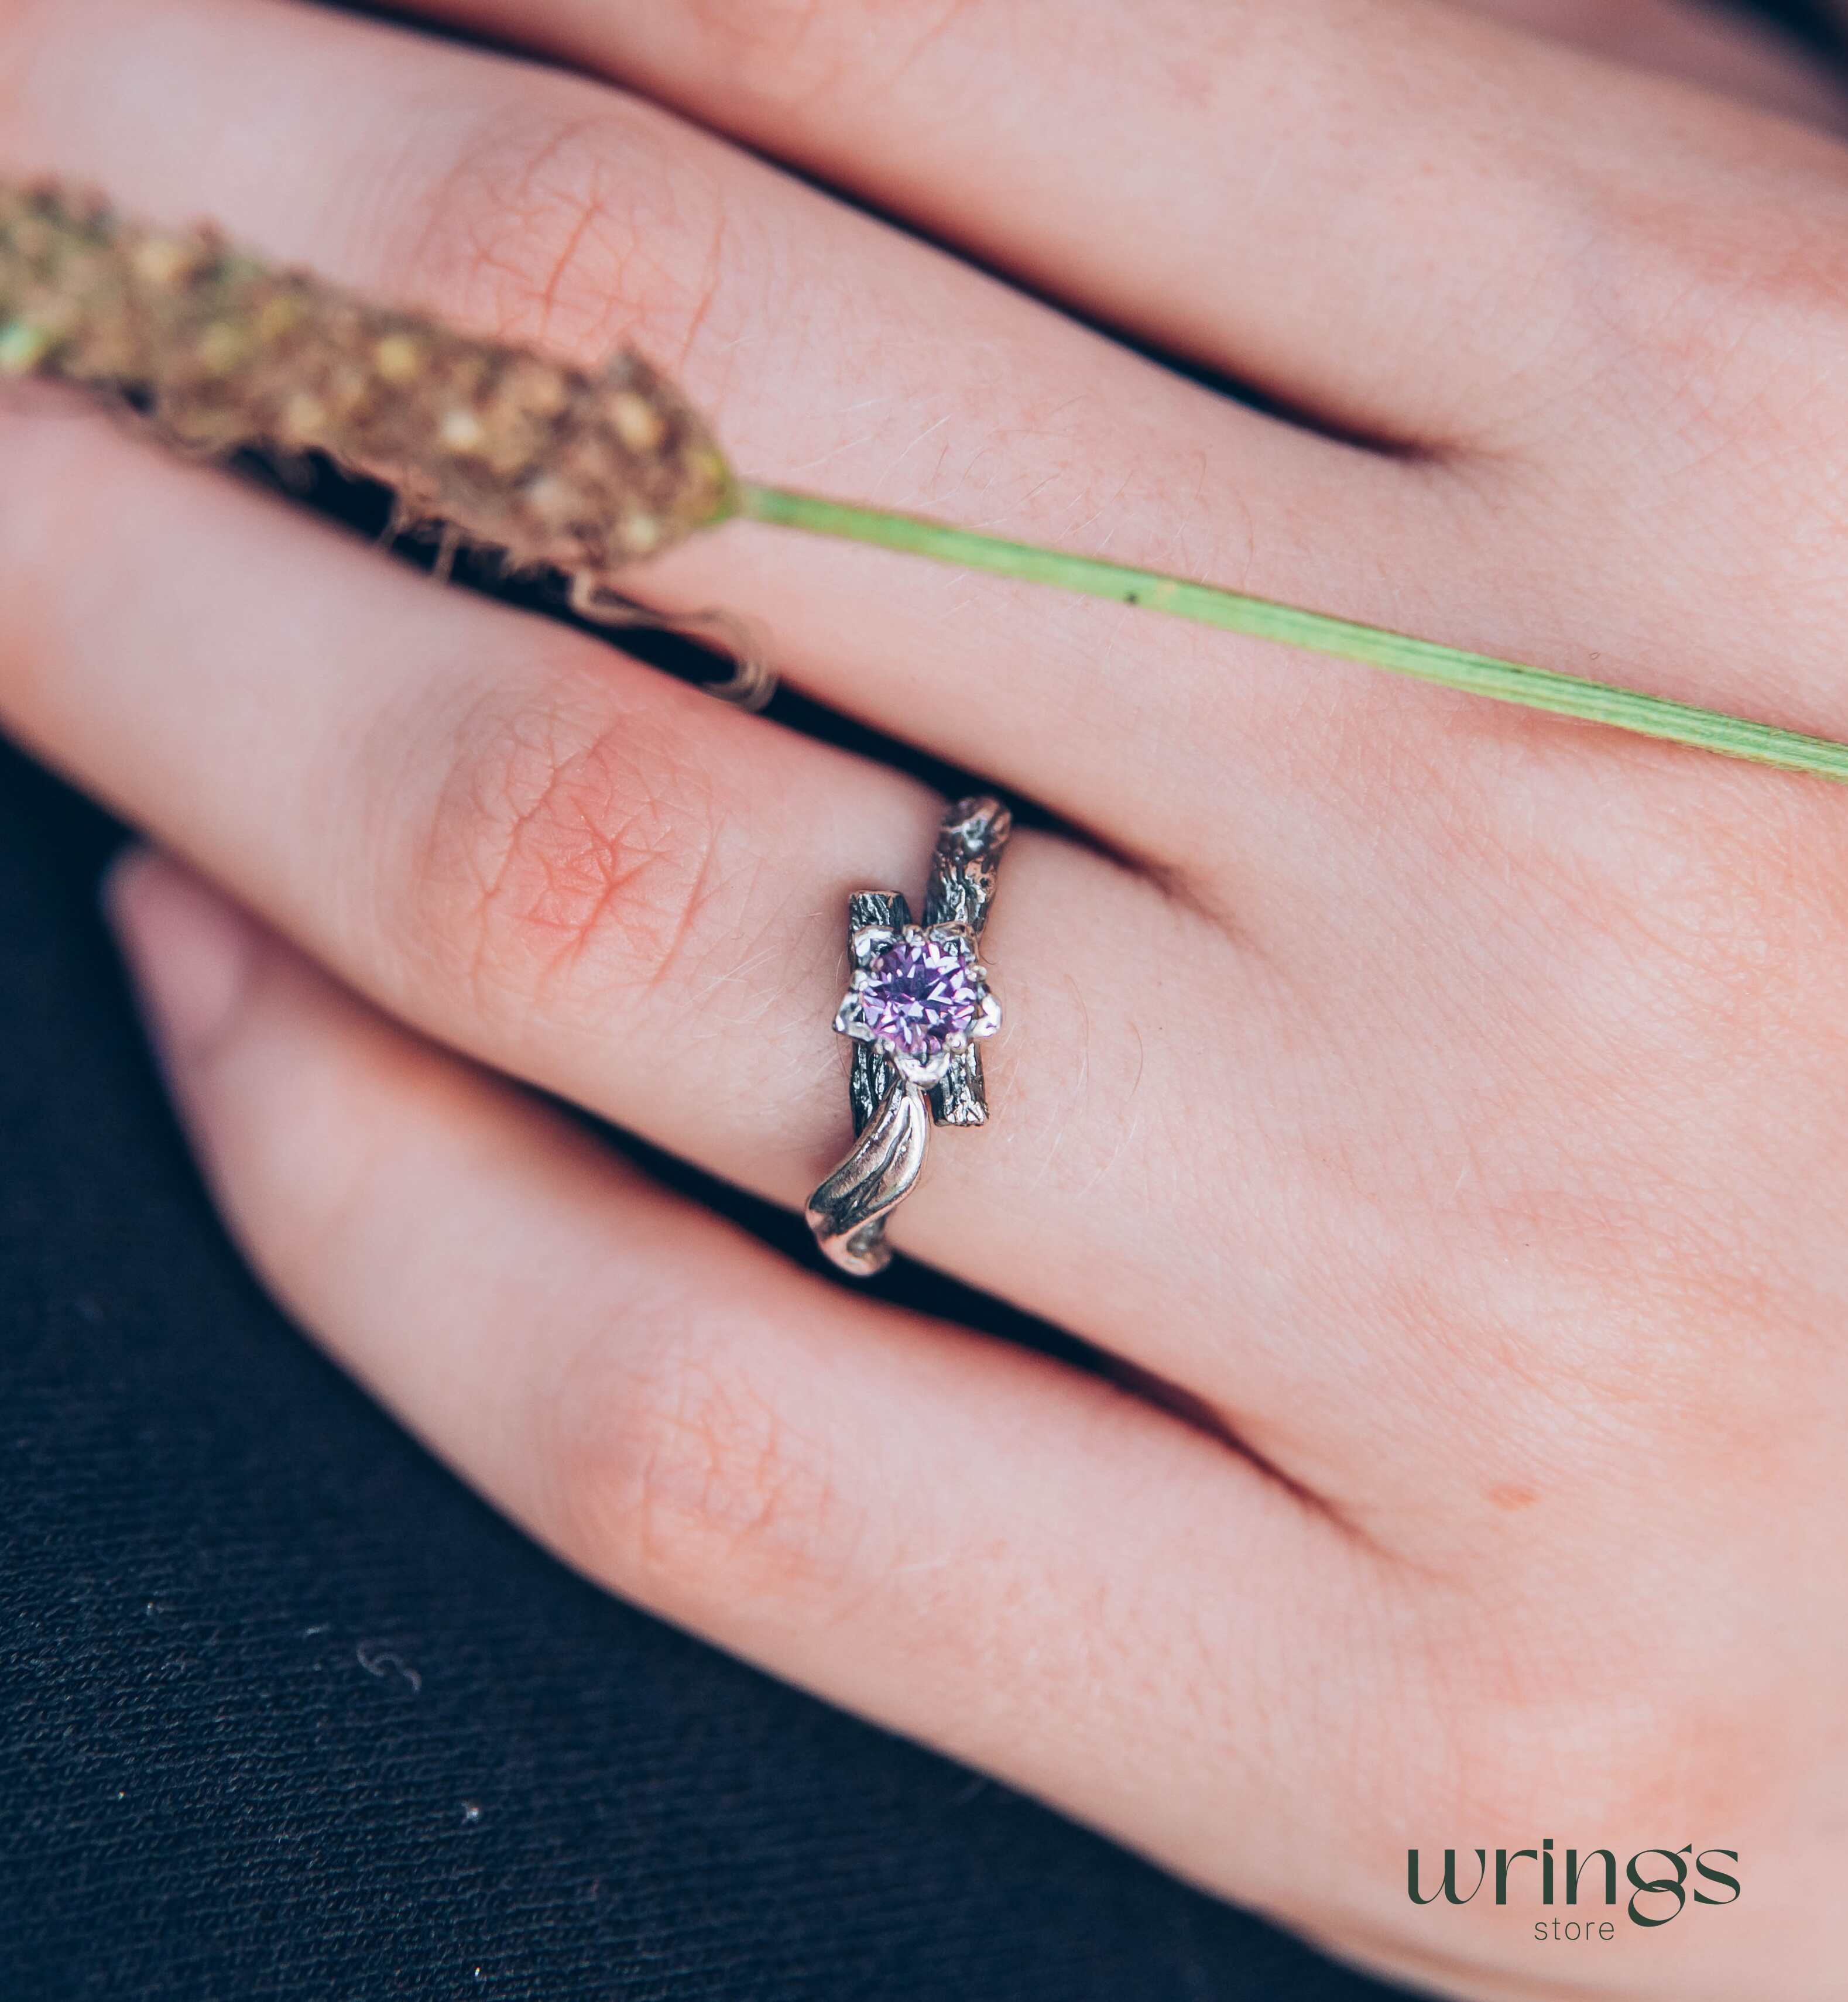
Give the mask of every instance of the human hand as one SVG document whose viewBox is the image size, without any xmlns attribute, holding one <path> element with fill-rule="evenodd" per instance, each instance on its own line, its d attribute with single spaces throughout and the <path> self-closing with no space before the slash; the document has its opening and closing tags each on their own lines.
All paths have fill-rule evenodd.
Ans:
<svg viewBox="0 0 1848 2002">
<path fill-rule="evenodd" d="M 893 770 L 720 706 L 570 633 L 430 584 L 209 472 L 174 466 L 48 391 L 5 412 L 0 706 L 8 726 L 187 861 L 132 863 L 112 895 L 179 1100 L 234 1228 L 301 1320 L 471 1481 L 591 1575 L 782 1675 L 978 1765 L 1365 1962 L 1469 1997 L 1821 1997 L 1837 1986 L 1831 1895 L 1843 1861 L 1844 1458 L 1848 798 L 1814 785 L 1478 705 L 1118 611 L 737 527 L 633 574 L 667 608 L 724 602 L 765 623 L 786 676 L 810 695 L 1051 807 L 1083 836 L 1017 835 L 987 939 L 1009 1025 L 990 1050 L 992 1125 L 946 1141 L 893 1230 L 902 1248 L 1061 1324 L 1177 1396 L 1149 1398 L 844 1290 L 653 1185 L 505 1079 L 541 1085 L 778 1202 L 798 1204 L 846 1139 L 834 1008 L 846 891 L 918 881 L 940 803 Z M 274 0 L 14 0 L 0 11 L 0 156 L 99 181 L 153 215 L 211 214 L 249 242 L 406 303 L 591 361 L 626 337 L 679 371 L 745 469 L 1165 565 L 1447 640 L 1847 733 L 1839 537 L 1848 175 L 1832 139 L 1443 9 L 1327 0 L 1213 6 L 451 5 L 462 19 L 643 89 L 728 138 L 598 82 Z M 1508 1906 L 1410 1903 L 1405 1851 L 1539 1847 L 1738 1851 L 1737 1903 L 1565 1906 L 1517 1859 Z M 1087 315 L 1249 382 L 1320 431 L 1243 408 L 750 156 L 777 153 Z M 1739 56 L 1731 80 L 1824 101 L 1797 72 Z M 1612 1918 L 1611 1941 L 1537 1941 L 1536 1921 Z"/>
</svg>

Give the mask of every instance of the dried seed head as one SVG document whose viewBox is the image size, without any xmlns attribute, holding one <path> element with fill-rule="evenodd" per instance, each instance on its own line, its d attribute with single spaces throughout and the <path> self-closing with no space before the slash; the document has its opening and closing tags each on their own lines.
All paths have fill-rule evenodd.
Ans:
<svg viewBox="0 0 1848 2002">
<path fill-rule="evenodd" d="M 134 274 L 142 282 L 155 288 L 168 288 L 182 282 L 194 265 L 196 246 L 182 239 L 150 234 L 136 246 L 132 254 Z"/>
<path fill-rule="evenodd" d="M 660 546 L 663 532 L 657 518 L 643 510 L 636 510 L 626 515 L 619 526 L 619 537 L 622 547 L 630 554 L 640 557 L 653 553 Z"/>
<path fill-rule="evenodd" d="M 41 372 L 145 401 L 155 423 L 183 444 L 212 450 L 312 448 L 396 490 L 403 516 L 440 521 L 469 541 L 505 550 L 513 562 L 599 577 L 726 517 L 734 507 L 734 478 L 707 426 L 670 382 L 629 352 L 594 375 L 526 351 L 467 337 L 431 318 L 375 307 L 305 272 L 278 270 L 230 250 L 212 228 L 156 232 L 119 218 L 96 197 L 51 186 L 0 183 L 0 375 Z"/>
<path fill-rule="evenodd" d="M 624 444 L 632 451 L 643 454 L 659 448 L 665 427 L 658 412 L 643 397 L 628 389 L 613 392 L 605 401 L 605 409 Z"/>
<path fill-rule="evenodd" d="M 376 342 L 372 351 L 373 363 L 381 378 L 391 384 L 406 384 L 415 381 L 421 371 L 424 360 L 423 347 L 413 336 L 400 331 L 385 335 Z"/>
<path fill-rule="evenodd" d="M 443 413 L 438 424 L 438 437 L 443 450 L 457 456 L 469 456 L 481 452 L 488 438 L 485 426 L 475 412 L 465 407 L 453 407 Z"/>
</svg>

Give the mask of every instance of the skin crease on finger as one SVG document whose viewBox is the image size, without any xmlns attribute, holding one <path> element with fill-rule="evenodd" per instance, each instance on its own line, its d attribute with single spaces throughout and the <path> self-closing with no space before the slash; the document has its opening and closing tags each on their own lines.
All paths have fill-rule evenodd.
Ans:
<svg viewBox="0 0 1848 2002">
<path fill-rule="evenodd" d="M 1823 1863 L 1790 1847 L 1790 1829 L 1826 1829 L 1825 1779 L 1808 1780 L 1796 1721 L 1821 1731 L 1806 1692 L 1832 1686 L 1842 1648 L 1822 1609 L 1792 1616 L 1794 1581 L 1839 1575 L 1840 1254 L 1844 1090 L 1842 815 L 1815 791 L 1643 750 L 1428 705 L 1447 724 L 1421 738 L 1394 733 L 1407 692 L 1335 677 L 1325 739 L 1370 774 L 1354 794 L 1374 839 L 1325 844 L 1307 923 L 1289 933 L 1300 1034 L 1276 1049 L 1268 1088 L 1288 1117 L 1200 1164 L 1240 1252 L 1243 1349 L 1229 1356 L 1264 1447 L 1376 1543 L 1432 1578 L 1405 1674 L 1410 1701 L 1466 1713 L 1454 1768 L 1422 1776 L 1437 1820 L 1511 1842 L 1556 1813 L 1603 1828 L 1743 1820 L 1776 1883 L 1759 1906 L 1788 1913 L 1825 1896 Z M 1794 1926 L 1735 1963 L 1683 1962 L 1685 1930 L 1624 1962 L 1639 1983 L 1675 1968 L 1676 1995 L 1739 1993 L 1806 1947 Z M 1653 633 L 1660 599 L 1616 591 L 1616 560 L 1586 582 L 1588 625 Z M 1350 1929 L 1408 1965 L 1400 1906 Z M 1783 450 L 1814 396 L 1790 390 L 1770 410 Z M 1571 496 L 1613 476 L 1597 466 L 1546 475 Z M 1693 373 L 1705 380 L 1730 323 L 1702 333 Z M 1741 1519 L 1778 1525 L 1777 1561 L 1738 1531 Z M 1734 427 L 1752 403 L 1745 372 L 1724 378 Z M 1680 500 L 1723 520 L 1690 465 Z M 1515 537 L 1546 519 L 1529 497 L 1501 525 Z M 1658 381 L 1644 419 L 1686 421 Z M 1185 1131 L 1193 1107 L 1157 1107 L 1156 1130 Z M 1283 850 L 1303 835 L 1270 793 Z M 1316 1397 L 1341 1384 L 1347 1431 Z M 1825 321 L 1799 328 L 1798 377 Z M 1327 769 L 1306 755 L 1302 790 L 1326 788 Z M 1539 592 L 1508 616 L 1546 626 Z M 1813 532 L 1790 562 L 1827 553 Z M 1686 1769 L 1662 1748 L 1695 1745 Z M 1745 150 L 1729 126 L 1716 150 Z"/>
</svg>

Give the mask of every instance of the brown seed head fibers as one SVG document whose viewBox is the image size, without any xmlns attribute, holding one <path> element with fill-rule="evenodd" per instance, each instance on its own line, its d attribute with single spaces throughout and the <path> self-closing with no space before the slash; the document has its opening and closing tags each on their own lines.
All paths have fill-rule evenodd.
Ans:
<svg viewBox="0 0 1848 2002">
<path fill-rule="evenodd" d="M 530 351 L 468 337 L 430 317 L 374 306 L 305 272 L 276 270 L 231 249 L 209 226 L 168 233 L 118 218 L 102 201 L 53 186 L 0 183 L 0 375 L 44 374 L 141 400 L 161 430 L 196 451 L 312 450 L 394 489 L 400 521 L 439 523 L 471 542 L 502 549 L 514 567 L 551 566 L 588 582 L 667 548 L 732 511 L 734 479 L 704 420 L 668 380 L 626 351 L 595 375 Z"/>
</svg>

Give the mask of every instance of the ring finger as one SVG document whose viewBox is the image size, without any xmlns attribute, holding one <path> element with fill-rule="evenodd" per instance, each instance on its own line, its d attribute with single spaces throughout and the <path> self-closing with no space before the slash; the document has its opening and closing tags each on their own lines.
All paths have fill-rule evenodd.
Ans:
<svg viewBox="0 0 1848 2002">
<path fill-rule="evenodd" d="M 27 740 L 187 855 L 404 1019 L 777 1202 L 799 1202 L 847 1137 L 841 1057 L 827 1025 L 840 991 L 846 895 L 857 887 L 919 888 L 941 802 L 888 769 L 734 711 L 580 637 L 430 584 L 204 470 L 174 468 L 98 424 L 49 421 L 21 430 L 9 466 L 36 505 L 6 518 L 0 562 L 15 609 L 5 710 Z M 1222 950 L 1247 1047 L 1226 1055 L 1256 1079 L 1271 1017 L 1259 968 L 1119 864 L 1056 836 L 1024 834 L 1014 843 L 985 944 L 1010 1020 L 992 1051 L 993 1090 L 1006 1112 L 979 1139 L 951 1135 L 895 1233 L 904 1246 L 1105 1342 L 1140 1324 L 1162 1351 L 1139 1359 L 1180 1373 L 1182 1329 L 1136 1276 L 1151 1263 L 1180 1271 L 1184 1218 L 1169 1215 L 1124 1128 L 1180 1092 L 1169 1036 L 1184 1046 L 1191 1002 L 1159 969 Z M 71 549 L 113 549 L 106 588 L 69 588 Z M 1010 1036 L 1035 1052 L 1016 1067 Z"/>
</svg>

